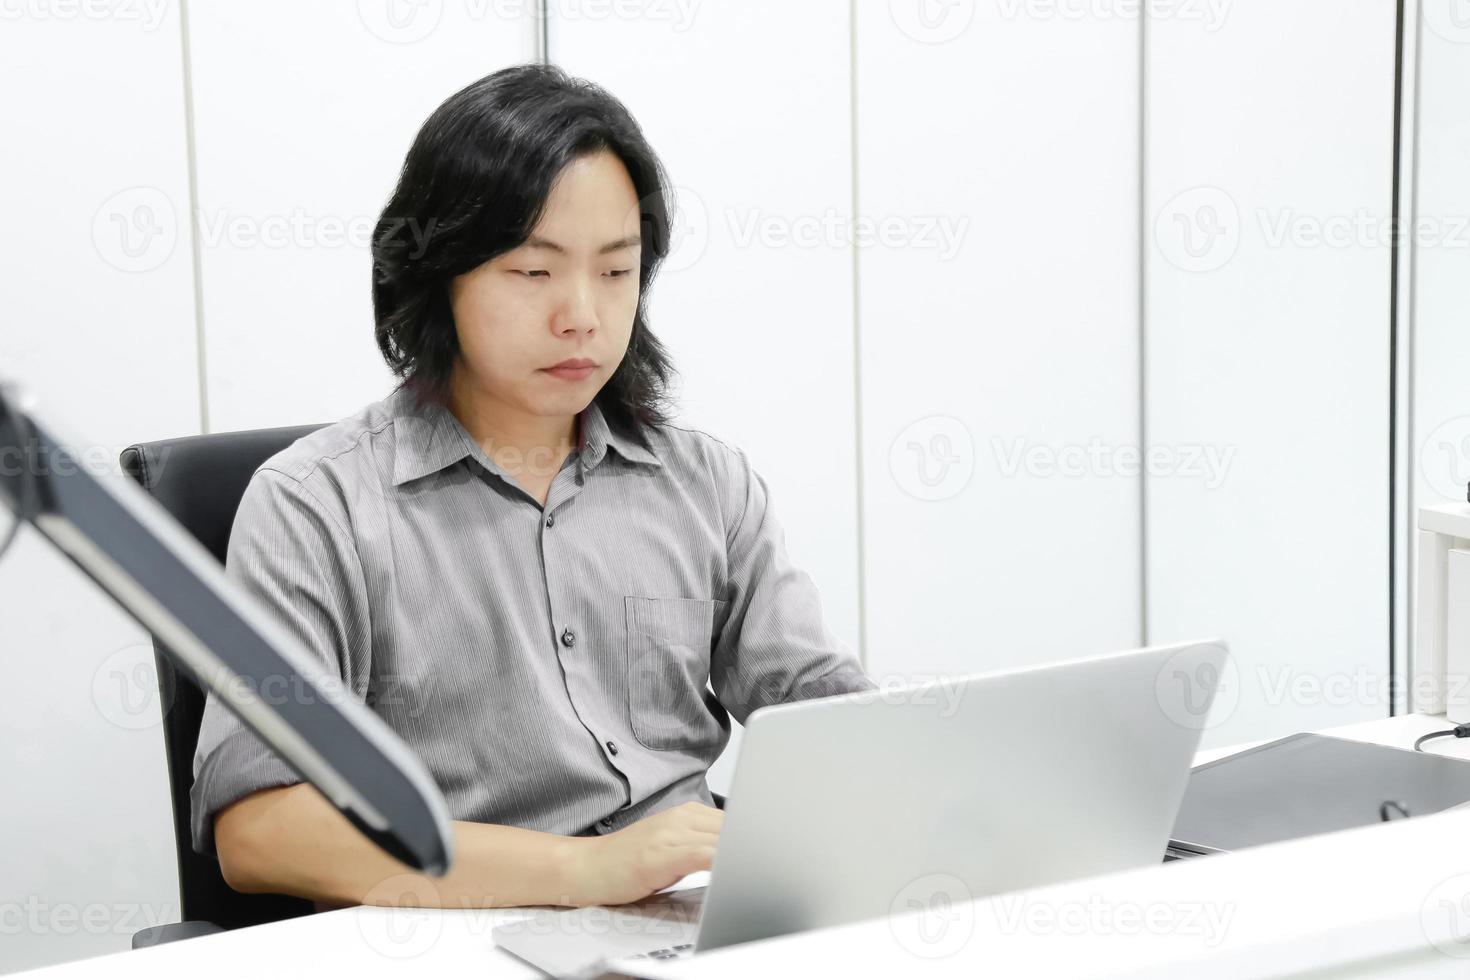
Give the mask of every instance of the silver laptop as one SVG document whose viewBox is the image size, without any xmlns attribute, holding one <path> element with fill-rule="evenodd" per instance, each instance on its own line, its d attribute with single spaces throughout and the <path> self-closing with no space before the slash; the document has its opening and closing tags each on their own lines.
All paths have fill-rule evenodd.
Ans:
<svg viewBox="0 0 1470 980">
<path fill-rule="evenodd" d="M 1212 699 L 1228 655 L 1225 643 L 1214 640 L 1127 652 L 917 686 L 825 698 L 759 709 L 749 717 L 708 886 L 660 893 L 628 906 L 541 910 L 492 931 L 496 945 L 550 974 L 562 976 L 616 960 L 672 959 L 733 944 L 911 911 L 940 896 L 954 902 L 1161 862 Z"/>
</svg>

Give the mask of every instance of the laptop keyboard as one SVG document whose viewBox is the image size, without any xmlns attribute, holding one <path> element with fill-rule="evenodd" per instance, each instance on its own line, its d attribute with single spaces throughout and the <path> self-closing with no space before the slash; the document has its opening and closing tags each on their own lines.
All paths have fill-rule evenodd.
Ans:
<svg viewBox="0 0 1470 980">
<path fill-rule="evenodd" d="M 664 960 L 688 957 L 693 954 L 693 944 L 686 943 L 671 947 L 652 950 L 647 952 L 633 955 L 627 958 L 632 959 L 647 958 L 659 960 Z"/>
</svg>

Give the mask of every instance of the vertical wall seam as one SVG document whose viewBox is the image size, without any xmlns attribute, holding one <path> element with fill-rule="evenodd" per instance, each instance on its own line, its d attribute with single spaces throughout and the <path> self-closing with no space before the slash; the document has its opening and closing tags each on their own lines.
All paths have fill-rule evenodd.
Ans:
<svg viewBox="0 0 1470 980">
<path fill-rule="evenodd" d="M 859 662 L 866 670 L 868 665 L 866 567 L 866 535 L 864 446 L 860 296 L 860 255 L 855 243 L 850 241 L 852 322 L 853 328 L 853 389 L 855 472 L 856 540 Z M 852 215 L 855 222 L 860 213 L 858 111 L 857 0 L 849 0 L 849 63 L 850 187 Z"/>
<path fill-rule="evenodd" d="M 1400 502 L 1400 472 L 1399 455 L 1402 441 L 1399 436 L 1400 362 L 1399 323 L 1400 286 L 1399 265 L 1402 257 L 1399 234 L 1390 238 L 1389 265 L 1388 355 L 1388 423 L 1387 468 L 1388 475 L 1387 610 L 1388 674 L 1390 681 L 1389 716 L 1396 714 L 1398 671 L 1399 584 L 1397 571 L 1399 542 L 1398 513 Z M 1391 228 L 1401 228 L 1400 182 L 1404 51 L 1404 0 L 1397 0 L 1395 8 L 1390 200 Z"/>
<path fill-rule="evenodd" d="M 1405 306 L 1406 320 L 1401 326 L 1404 334 L 1401 338 L 1406 390 L 1403 425 L 1408 438 L 1404 448 L 1406 473 L 1405 492 L 1407 533 L 1404 574 L 1401 578 L 1404 598 L 1404 610 L 1411 615 L 1416 592 L 1418 571 L 1414 550 L 1417 546 L 1417 517 L 1414 508 L 1418 500 L 1412 479 L 1411 453 L 1417 445 L 1418 418 L 1413 393 L 1417 391 L 1417 256 L 1414 249 L 1410 249 L 1407 258 L 1407 297 Z M 1409 7 L 1413 20 L 1413 85 L 1410 94 L 1411 103 L 1410 182 L 1409 195 L 1410 219 L 1416 221 L 1419 213 L 1420 157 L 1419 153 L 1421 72 L 1423 45 L 1423 28 L 1419 0 L 1410 0 Z M 1413 620 L 1407 617 L 1401 632 L 1405 640 L 1404 656 L 1407 687 L 1412 692 L 1413 642 Z"/>
<path fill-rule="evenodd" d="M 205 321 L 202 274 L 202 248 L 197 230 L 198 198 L 198 174 L 194 101 L 192 81 L 192 61 L 188 14 L 188 0 L 179 0 L 180 16 L 182 75 L 188 201 L 184 221 L 189 238 L 192 267 L 192 283 L 196 341 L 196 363 L 199 405 L 200 434 L 210 433 L 210 421 Z"/>
<path fill-rule="evenodd" d="M 1137 163 L 1137 313 L 1138 373 L 1137 390 L 1139 451 L 1146 454 L 1148 450 L 1148 294 L 1148 239 L 1149 225 L 1147 213 L 1148 190 L 1148 92 L 1149 17 L 1146 8 L 1139 17 L 1139 51 L 1137 107 L 1138 128 Z M 1148 474 L 1145 466 L 1138 476 L 1139 568 L 1139 614 L 1138 635 L 1140 647 L 1149 645 L 1149 523 Z"/>
<path fill-rule="evenodd" d="M 1416 710 L 1413 697 L 1413 599 L 1418 573 L 1414 559 L 1417 544 L 1414 481 L 1414 438 L 1416 253 L 1412 239 L 1406 243 L 1398 233 L 1391 238 L 1390 385 L 1389 674 L 1394 693 L 1389 702 L 1390 715 Z M 1422 31 L 1417 0 L 1397 0 L 1396 27 L 1392 228 L 1412 227 L 1418 215 L 1418 177 L 1419 89 Z"/>
<path fill-rule="evenodd" d="M 535 21 L 536 35 L 535 40 L 537 61 L 543 65 L 550 64 L 549 49 L 549 19 L 548 0 L 537 0 L 535 11 Z"/>
</svg>

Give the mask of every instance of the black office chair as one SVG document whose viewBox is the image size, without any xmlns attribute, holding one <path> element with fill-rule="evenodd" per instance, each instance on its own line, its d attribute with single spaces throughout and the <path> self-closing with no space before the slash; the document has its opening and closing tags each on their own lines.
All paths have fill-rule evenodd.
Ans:
<svg viewBox="0 0 1470 980">
<path fill-rule="evenodd" d="M 156 635 L 153 640 L 160 689 L 179 875 L 182 922 L 141 930 L 131 940 L 135 948 L 313 913 L 312 903 L 293 896 L 238 893 L 226 884 L 216 858 L 193 851 L 190 830 L 190 792 L 193 780 L 193 762 L 206 697 L 196 679 L 170 657 Z M 130 446 L 121 453 L 122 468 L 223 564 L 234 518 L 251 476 L 266 459 L 322 426 L 313 425 L 186 437 Z"/>
</svg>

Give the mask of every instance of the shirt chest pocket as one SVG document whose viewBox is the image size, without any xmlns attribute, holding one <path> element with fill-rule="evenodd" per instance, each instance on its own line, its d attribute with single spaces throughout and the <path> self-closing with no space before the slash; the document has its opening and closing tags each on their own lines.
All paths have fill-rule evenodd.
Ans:
<svg viewBox="0 0 1470 980">
<path fill-rule="evenodd" d="M 723 711 L 718 716 L 705 699 L 716 618 L 721 600 L 666 597 L 625 596 L 627 678 L 631 729 L 645 747 L 658 751 L 697 750 L 719 739 L 723 731 Z"/>
</svg>

